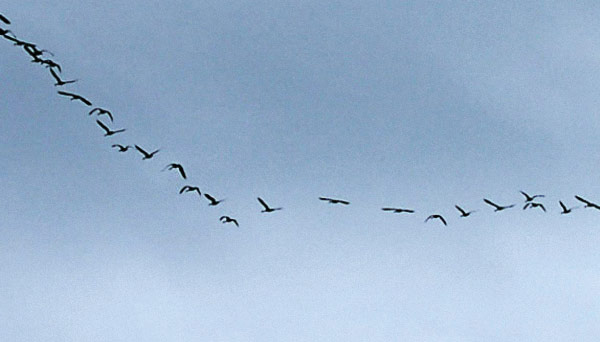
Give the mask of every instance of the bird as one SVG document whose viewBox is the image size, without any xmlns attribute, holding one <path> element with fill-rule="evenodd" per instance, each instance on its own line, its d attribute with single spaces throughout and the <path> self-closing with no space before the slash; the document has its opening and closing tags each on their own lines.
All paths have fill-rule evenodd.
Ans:
<svg viewBox="0 0 600 342">
<path fill-rule="evenodd" d="M 182 165 L 180 164 L 174 163 L 172 163 L 168 165 L 162 170 L 164 171 L 168 169 L 169 170 L 177 169 L 180 173 L 183 178 L 183 179 L 187 179 L 185 172 Z"/>
<path fill-rule="evenodd" d="M 471 215 L 472 213 L 476 212 L 476 210 L 470 211 L 466 211 L 459 206 L 457 205 L 455 205 L 455 208 L 461 213 L 460 217 L 467 217 Z"/>
<path fill-rule="evenodd" d="M 578 207 L 567 208 L 563 202 L 561 201 L 559 201 L 560 207 L 561 205 L 562 210 L 561 214 L 567 214 L 571 213 L 573 209 L 577 208 Z"/>
<path fill-rule="evenodd" d="M 103 115 L 108 115 L 109 119 L 110 117 L 111 122 L 113 122 L 113 117 L 112 113 L 108 110 L 98 107 L 94 108 L 89 112 L 89 115 L 91 115 L 95 113 L 96 111 L 98 112 L 98 116 Z"/>
<path fill-rule="evenodd" d="M 545 197 L 545 195 L 535 195 L 531 196 L 524 192 L 525 191 L 520 191 L 520 192 L 525 198 L 525 202 L 532 202 L 536 198 L 540 197 L 539 198 Z"/>
<path fill-rule="evenodd" d="M 390 211 L 394 213 L 414 213 L 415 211 L 411 209 L 397 208 L 393 208 L 387 207 L 385 208 L 381 208 L 381 210 L 386 211 Z"/>
<path fill-rule="evenodd" d="M 0 35 L 4 36 L 9 39 L 11 38 L 16 39 L 16 35 L 10 30 L 7 30 L 0 28 Z M 9 32 L 12 36 L 13 37 L 6 36 Z"/>
<path fill-rule="evenodd" d="M 496 212 L 511 208 L 515 206 L 515 204 L 508 205 L 506 206 L 502 206 L 498 205 L 487 199 L 483 199 L 484 202 L 494 207 L 495 207 L 495 212 Z"/>
<path fill-rule="evenodd" d="M 0 14 L 0 21 L 1 21 L 7 25 L 10 25 L 11 23 L 9 19 L 4 16 L 5 15 Z"/>
<path fill-rule="evenodd" d="M 120 150 L 117 152 L 125 152 L 130 148 L 132 148 L 133 147 L 129 145 L 125 146 L 118 144 L 114 144 L 113 143 L 112 148 L 117 148 Z"/>
<path fill-rule="evenodd" d="M 348 201 L 324 197 L 319 197 L 319 200 L 326 201 L 330 203 L 331 204 L 339 204 L 348 205 L 351 203 Z"/>
<path fill-rule="evenodd" d="M 433 215 L 428 216 L 426 220 L 423 222 L 426 222 L 430 220 L 431 219 L 438 219 L 446 226 L 447 226 L 447 222 L 446 221 L 441 215 L 437 214 L 433 214 Z"/>
<path fill-rule="evenodd" d="M 53 77 L 56 81 L 55 86 L 61 86 L 72 83 L 77 82 L 77 79 L 73 80 L 63 81 L 59 76 L 54 70 L 55 69 L 50 68 L 50 72 Z"/>
<path fill-rule="evenodd" d="M 228 216 L 221 216 L 219 220 L 224 224 L 227 223 L 234 223 L 238 228 L 239 226 L 238 222 L 237 220 L 232 218 Z"/>
<path fill-rule="evenodd" d="M 24 49 L 36 62 L 40 62 L 39 56 L 41 56 L 45 53 L 47 53 L 51 55 L 51 56 L 55 56 L 54 55 L 51 51 L 43 49 L 42 50 L 38 49 L 36 45 L 32 43 L 23 42 L 25 43 L 19 45 L 22 45 Z"/>
<path fill-rule="evenodd" d="M 582 202 L 585 204 L 584 208 L 594 208 L 600 210 L 600 206 L 594 203 L 588 201 L 579 196 L 576 195 L 575 198 L 581 202 Z"/>
<path fill-rule="evenodd" d="M 160 149 L 158 149 L 150 153 L 147 152 L 137 145 L 134 145 L 137 151 L 138 150 L 144 157 L 143 156 L 142 160 L 150 159 L 154 157 L 154 155 L 160 151 Z"/>
<path fill-rule="evenodd" d="M 185 192 L 190 192 L 195 191 L 197 192 L 199 196 L 201 196 L 201 192 L 199 188 L 199 187 L 187 185 L 185 185 L 180 189 L 179 194 L 181 194 Z"/>
<path fill-rule="evenodd" d="M 205 198 L 209 200 L 210 201 L 209 206 L 215 206 L 224 201 L 223 199 L 221 200 L 217 200 L 213 197 L 207 193 L 204 193 Z"/>
<path fill-rule="evenodd" d="M 280 207 L 278 208 L 272 208 L 268 206 L 268 205 L 262 198 L 258 197 L 257 198 L 257 199 L 264 208 L 264 210 L 260 211 L 263 213 L 267 213 L 272 212 L 277 210 L 281 210 L 284 209 Z"/>
<path fill-rule="evenodd" d="M 528 202 L 524 205 L 523 210 L 529 209 L 528 208 L 532 209 L 533 208 L 539 207 L 540 208 L 545 212 L 547 211 L 543 205 L 543 204 L 535 202 Z"/>
<path fill-rule="evenodd" d="M 31 62 L 34 63 L 39 63 L 46 66 L 48 68 L 55 68 L 59 70 L 59 72 L 62 72 L 60 65 L 53 61 L 49 59 L 42 59 L 35 56 Z"/>
<path fill-rule="evenodd" d="M 92 106 L 92 103 L 88 100 L 81 96 L 77 94 L 72 93 L 63 91 L 58 91 L 58 94 L 69 97 L 71 97 L 71 101 L 75 100 L 79 100 L 80 101 L 88 106 Z"/>
<path fill-rule="evenodd" d="M 126 129 L 121 129 L 113 131 L 111 130 L 99 120 L 96 120 L 97 124 L 104 130 L 105 130 L 105 135 L 103 136 L 109 136 L 126 131 Z"/>
</svg>

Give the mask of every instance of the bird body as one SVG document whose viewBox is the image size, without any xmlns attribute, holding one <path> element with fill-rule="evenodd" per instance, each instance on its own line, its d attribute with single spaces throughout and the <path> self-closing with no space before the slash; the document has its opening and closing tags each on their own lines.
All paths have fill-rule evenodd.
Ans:
<svg viewBox="0 0 600 342">
<path fill-rule="evenodd" d="M 348 201 L 324 197 L 319 197 L 319 200 L 326 201 L 330 203 L 331 204 L 337 204 L 348 205 L 351 203 Z"/>
<path fill-rule="evenodd" d="M 258 197 L 257 198 L 257 199 L 259 202 L 264 208 L 265 209 L 260 212 L 265 213 L 267 213 L 279 210 L 280 210 L 284 209 L 280 207 L 278 208 L 271 208 L 262 198 Z"/>
<path fill-rule="evenodd" d="M 150 159 L 154 157 L 154 155 L 160 151 L 160 149 L 154 151 L 150 153 L 147 152 L 137 145 L 134 145 L 135 147 L 143 156 L 142 160 Z"/>
<path fill-rule="evenodd" d="M 78 100 L 80 101 L 88 106 L 92 106 L 92 103 L 88 100 L 81 96 L 76 94 L 62 91 L 58 91 L 58 94 L 69 97 L 70 97 L 72 102 L 74 100 Z"/>
<path fill-rule="evenodd" d="M 433 215 L 428 216 L 426 220 L 423 222 L 426 222 L 432 219 L 439 219 L 446 227 L 447 225 L 447 223 L 445 219 L 441 215 L 437 214 L 433 214 Z"/>
<path fill-rule="evenodd" d="M 483 199 L 483 201 L 489 205 L 494 207 L 496 212 L 504 210 L 511 208 L 515 206 L 515 204 L 508 205 L 506 206 L 502 206 L 498 205 L 487 199 Z"/>
<path fill-rule="evenodd" d="M 415 211 L 411 209 L 397 208 L 393 208 L 387 207 L 385 208 L 381 208 L 381 210 L 385 211 L 389 211 L 395 213 L 414 213 Z"/>
<path fill-rule="evenodd" d="M 97 124 L 105 131 L 105 135 L 103 136 L 112 136 L 112 135 L 126 131 L 126 129 L 122 129 L 116 130 L 114 131 L 110 129 L 100 121 L 98 120 L 96 120 Z"/>
</svg>

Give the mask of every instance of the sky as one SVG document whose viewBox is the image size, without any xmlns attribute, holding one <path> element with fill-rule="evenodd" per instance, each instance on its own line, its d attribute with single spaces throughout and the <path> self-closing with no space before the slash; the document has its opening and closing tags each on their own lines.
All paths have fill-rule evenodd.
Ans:
<svg viewBox="0 0 600 342">
<path fill-rule="evenodd" d="M 125 133 L 104 137 L 88 107 L 59 96 L 47 69 L 30 62 L 24 50 L 0 40 L 0 337 L 8 341 L 453 341 L 596 341 L 600 335 L 600 212 L 580 208 L 561 216 L 558 200 L 576 207 L 575 194 L 600 202 L 599 163 L 600 6 L 597 2 L 361 1 L 34 1 L 4 1 L 0 12 L 13 22 L 9 27 L 17 36 L 53 52 L 65 79 L 79 79 L 62 90 L 79 93 L 116 116 L 111 128 L 127 128 Z M 111 144 L 137 144 L 148 150 L 161 149 L 154 159 L 142 161 L 139 152 L 116 153 Z M 520 190 L 541 195 L 548 212 L 522 209 Z M 192 194 L 177 194 L 188 183 L 225 201 L 214 208 Z M 162 168 L 171 162 L 184 164 L 188 180 Z M 323 204 L 319 195 L 350 200 L 349 207 Z M 517 207 L 497 214 L 482 198 Z M 415 215 L 382 212 L 381 207 L 415 208 Z M 257 196 L 282 210 L 263 215 Z M 433 212 L 445 216 L 449 226 L 423 220 Z M 468 218 L 459 218 L 454 204 L 478 211 Z M 221 214 L 237 218 L 241 227 L 219 223 Z"/>
</svg>

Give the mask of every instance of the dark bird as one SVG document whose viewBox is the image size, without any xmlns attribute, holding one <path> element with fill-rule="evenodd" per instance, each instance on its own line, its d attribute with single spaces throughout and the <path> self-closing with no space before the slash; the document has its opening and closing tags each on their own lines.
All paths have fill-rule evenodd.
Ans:
<svg viewBox="0 0 600 342">
<path fill-rule="evenodd" d="M 498 205 L 487 199 L 483 199 L 483 201 L 489 205 L 493 206 L 495 208 L 495 212 L 496 212 L 511 208 L 515 206 L 515 204 L 508 205 L 506 206 L 502 206 Z"/>
<path fill-rule="evenodd" d="M 264 208 L 265 209 L 260 212 L 267 213 L 272 212 L 277 210 L 281 210 L 284 209 L 280 207 L 278 208 L 273 208 L 269 207 L 267 203 L 262 199 L 259 197 L 257 197 L 257 199 Z"/>
<path fill-rule="evenodd" d="M 520 192 L 525 198 L 525 202 L 531 202 L 535 200 L 537 198 L 541 198 L 546 196 L 544 195 L 535 195 L 531 196 L 524 192 L 525 191 L 520 191 Z"/>
<path fill-rule="evenodd" d="M 415 211 L 411 209 L 397 208 L 393 208 L 385 207 L 387 208 L 383 208 L 380 210 L 386 211 L 390 211 L 394 213 L 414 213 Z"/>
<path fill-rule="evenodd" d="M 228 223 L 234 223 L 238 228 L 239 226 L 239 225 L 236 219 L 234 219 L 228 216 L 222 216 L 221 215 L 220 220 L 223 224 Z"/>
<path fill-rule="evenodd" d="M 575 198 L 581 202 L 585 204 L 584 208 L 594 208 L 600 210 L 600 206 L 594 203 L 588 201 L 579 196 L 576 195 Z"/>
<path fill-rule="evenodd" d="M 543 204 L 535 202 L 528 202 L 524 205 L 523 210 L 530 209 L 538 207 L 544 211 L 545 212 L 547 211 L 543 205 Z"/>
<path fill-rule="evenodd" d="M 120 150 L 117 152 L 125 152 L 130 148 L 132 148 L 133 147 L 129 145 L 125 146 L 118 144 L 114 144 L 113 143 L 112 148 L 117 148 Z"/>
<path fill-rule="evenodd" d="M 561 201 L 559 201 L 560 207 L 561 205 L 562 210 L 561 214 L 567 214 L 571 213 L 573 209 L 577 208 L 578 207 L 567 208 L 563 202 Z"/>
<path fill-rule="evenodd" d="M 215 206 L 224 201 L 225 200 L 217 200 L 213 197 L 207 193 L 204 193 L 205 198 L 209 200 L 210 201 L 209 206 Z"/>
<path fill-rule="evenodd" d="M 190 192 L 195 191 L 197 192 L 199 196 L 201 196 L 201 192 L 199 188 L 199 187 L 187 185 L 185 186 L 184 186 L 180 189 L 179 194 L 181 194 L 185 192 Z"/>
<path fill-rule="evenodd" d="M 168 165 L 162 170 L 164 171 L 168 169 L 169 170 L 177 169 L 180 173 L 183 178 L 183 179 L 187 179 L 185 172 L 182 165 L 180 164 L 174 163 L 172 163 Z"/>
<path fill-rule="evenodd" d="M 455 205 L 455 208 L 461 213 L 460 217 L 467 217 L 471 215 L 472 213 L 476 212 L 476 210 L 470 211 L 466 211 L 459 206 L 457 205 Z"/>
<path fill-rule="evenodd" d="M 49 59 L 41 59 L 36 56 L 36 57 L 30 62 L 37 63 L 44 65 L 48 68 L 55 68 L 59 70 L 59 72 L 62 72 L 60 65 L 53 61 Z"/>
<path fill-rule="evenodd" d="M 338 204 L 349 205 L 350 203 L 350 202 L 343 200 L 330 198 L 324 197 L 319 197 L 319 200 L 326 201 L 330 203 L 331 204 Z"/>
<path fill-rule="evenodd" d="M 5 15 L 0 14 L 0 21 L 1 21 L 7 25 L 10 25 L 11 23 L 9 19 L 4 16 Z"/>
<path fill-rule="evenodd" d="M 109 119 L 110 117 L 111 122 L 113 122 L 113 117 L 111 112 L 105 109 L 98 107 L 96 107 L 89 112 L 89 115 L 91 115 L 95 113 L 96 111 L 98 112 L 97 116 L 104 115 L 108 115 Z"/>
<path fill-rule="evenodd" d="M 136 150 L 138 150 L 144 157 L 143 156 L 142 160 L 150 159 L 154 157 L 154 155 L 160 151 L 160 149 L 154 151 L 150 153 L 147 152 L 137 145 L 135 145 Z"/>
<path fill-rule="evenodd" d="M 77 82 L 77 79 L 73 80 L 63 81 L 59 76 L 54 70 L 55 69 L 50 68 L 50 72 L 53 77 L 56 81 L 55 86 L 61 86 L 72 83 Z"/>
<path fill-rule="evenodd" d="M 446 226 L 447 226 L 447 222 L 446 221 L 442 216 L 438 214 L 434 214 L 427 217 L 427 219 L 423 222 L 426 222 L 430 220 L 431 219 L 438 219 Z"/>
<path fill-rule="evenodd" d="M 97 124 L 105 131 L 105 135 L 103 136 L 109 136 L 126 131 L 126 129 L 121 129 L 113 131 L 111 130 L 99 120 L 96 120 Z"/>
<path fill-rule="evenodd" d="M 70 97 L 72 102 L 74 100 L 78 100 L 80 101 L 88 106 L 92 106 L 92 103 L 83 97 L 79 95 L 73 93 L 62 91 L 58 91 L 58 94 L 69 97 Z"/>
</svg>

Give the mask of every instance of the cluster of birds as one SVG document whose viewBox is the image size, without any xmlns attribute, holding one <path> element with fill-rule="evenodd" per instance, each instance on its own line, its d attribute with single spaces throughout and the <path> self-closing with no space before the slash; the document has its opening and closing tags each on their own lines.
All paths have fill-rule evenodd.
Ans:
<svg viewBox="0 0 600 342">
<path fill-rule="evenodd" d="M 27 54 L 32 58 L 31 62 L 40 64 L 47 68 L 55 81 L 54 86 L 60 87 L 77 82 L 77 79 L 65 80 L 61 78 L 62 69 L 60 65 L 45 55 L 55 56 L 48 50 L 38 48 L 36 44 L 21 40 L 10 30 L 0 27 L 0 36 L 11 42 L 16 46 L 22 47 Z M 126 128 L 112 129 L 104 122 L 100 120 L 100 116 L 106 116 L 113 124 L 114 118 L 112 111 L 99 107 L 95 107 L 88 112 L 89 116 L 96 115 L 96 123 L 103 131 L 106 137 L 125 132 Z M 112 144 L 112 148 L 121 153 L 134 149 L 142 155 L 142 160 L 152 159 L 161 149 L 157 149 L 150 152 L 137 145 L 130 145 Z M 179 194 L 196 193 L 200 198 L 204 196 L 210 206 L 217 206 L 225 200 L 223 199 L 218 200 L 208 193 L 202 193 L 198 186 L 185 185 L 179 190 Z M 546 196 L 538 194 L 532 196 L 523 191 L 519 191 L 525 198 L 523 210 L 538 208 L 546 213 L 546 207 L 538 199 Z M 57 94 L 67 97 L 72 101 L 78 101 L 89 107 L 93 107 L 93 103 L 81 95 L 65 91 L 59 90 Z M 178 163 L 170 163 L 161 171 L 177 170 L 182 179 L 187 180 L 187 176 L 183 166 Z M 515 207 L 517 204 L 503 205 L 497 204 L 484 197 L 483 202 L 494 208 L 495 213 Z M 256 199 L 263 208 L 262 213 L 269 213 L 282 210 L 282 207 L 272 207 L 260 197 Z M 327 197 L 319 197 L 318 199 L 331 204 L 347 206 L 351 203 L 346 200 Z M 383 211 L 399 214 L 403 213 L 413 214 L 416 210 L 406 208 L 384 207 Z M 596 204 L 576 195 L 575 199 L 584 204 L 584 208 L 592 208 L 600 210 L 600 205 Z M 440 214 L 436 213 L 427 216 L 424 222 L 436 219 L 446 226 L 448 221 Z M 467 211 L 458 205 L 454 207 L 459 213 L 459 217 L 464 218 L 468 217 L 478 210 Z M 218 218 L 223 224 L 232 223 L 239 227 L 238 221 L 234 218 L 225 215 Z M 561 214 L 568 214 L 578 207 L 568 207 L 560 200 Z M 0 13 L 0 21 L 6 25 L 12 24 L 9 19 Z"/>
</svg>

